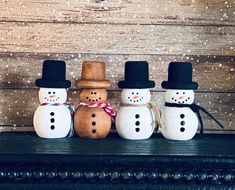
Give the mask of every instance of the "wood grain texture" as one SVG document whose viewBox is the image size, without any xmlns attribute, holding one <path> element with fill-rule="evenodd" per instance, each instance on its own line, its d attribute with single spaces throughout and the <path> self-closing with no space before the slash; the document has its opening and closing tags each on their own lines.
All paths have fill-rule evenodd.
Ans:
<svg viewBox="0 0 235 190">
<path fill-rule="evenodd" d="M 117 86 L 117 82 L 123 79 L 124 71 L 124 63 L 128 60 L 147 60 L 150 65 L 150 79 L 155 80 L 157 85 L 153 90 L 153 100 L 163 106 L 163 93 L 159 83 L 167 78 L 167 69 L 169 61 L 189 61 L 193 63 L 194 73 L 193 80 L 198 82 L 200 87 L 196 94 L 197 102 L 209 109 L 223 122 L 226 128 L 221 131 L 209 118 L 204 118 L 207 132 L 228 133 L 235 132 L 234 118 L 235 80 L 234 69 L 235 49 L 235 16 L 233 0 L 204 0 L 200 1 L 190 0 L 177 0 L 173 1 L 155 0 L 93 0 L 85 1 L 81 0 L 69 1 L 23 0 L 19 1 L 9 0 L 1 0 L 0 5 L 0 131 L 33 131 L 32 124 L 33 113 L 38 104 L 37 93 L 34 83 L 36 79 L 41 77 L 42 62 L 46 59 L 61 59 L 67 62 L 67 79 L 71 80 L 73 85 L 68 95 L 77 103 L 78 91 L 74 84 L 75 80 L 80 78 L 82 60 L 104 60 L 106 64 L 106 78 L 115 83 L 110 90 L 110 101 L 114 106 L 118 107 L 120 92 Z"/>
<path fill-rule="evenodd" d="M 16 131 L 22 127 L 26 127 L 25 130 L 28 130 L 32 123 L 33 114 L 35 110 L 39 103 L 37 95 L 38 91 L 37 89 L 20 89 L 16 90 L 10 89 L 2 89 L 0 92 L 1 96 L 0 103 L 0 121 L 1 131 L 10 130 Z M 235 120 L 234 116 L 235 112 L 234 110 L 235 104 L 235 93 L 196 93 L 196 98 L 195 102 L 199 103 L 200 105 L 204 107 L 214 115 L 225 125 L 225 129 L 221 130 L 216 124 L 204 115 L 203 116 L 205 124 L 205 128 L 211 132 L 216 131 L 230 131 L 235 130 Z M 113 107 L 118 108 L 120 101 L 120 91 L 109 91 L 109 101 Z M 152 101 L 163 107 L 164 101 L 164 92 L 152 92 Z M 70 90 L 68 96 L 72 102 L 78 105 L 78 95 L 79 91 L 75 90 Z"/>
<path fill-rule="evenodd" d="M 158 0 L 94 0 L 86 1 L 82 0 L 72 1 L 51 1 L 43 0 L 39 1 L 31 0 L 23 0 L 19 1 L 11 0 L 4 0 L 0 2 L 0 20 L 3 21 L 34 22 L 48 22 L 87 23 L 131 24 L 180 24 L 203 25 L 234 25 L 235 18 L 234 13 L 234 4 L 232 0 L 203 0 L 199 1 L 183 0 L 176 0 L 172 1 Z"/>
<path fill-rule="evenodd" d="M 234 27 L 222 26 L 185 26 L 163 25 L 123 25 L 101 24 L 74 24 L 68 23 L 64 24 L 58 23 L 10 23 L 0 22 L 0 44 L 1 42 L 0 52 L 24 52 L 65 53 L 63 52 L 69 53 L 120 54 L 176 54 L 207 55 L 235 55 L 235 50 L 234 46 L 235 42 L 235 32 Z"/>
<path fill-rule="evenodd" d="M 113 84 L 111 89 L 116 90 L 118 89 L 117 85 L 118 81 L 123 79 L 124 75 L 124 65 L 127 60 L 147 60 L 149 63 L 150 78 L 156 82 L 156 87 L 152 90 L 161 90 L 160 85 L 162 81 L 167 79 L 167 71 L 169 62 L 174 61 L 189 61 L 193 63 L 193 80 L 199 82 L 199 91 L 222 92 L 235 92 L 235 66 L 234 64 L 235 56 L 208 56 L 178 55 L 130 55 L 84 54 L 57 54 L 19 53 L 2 53 L 0 56 L 0 88 L 35 88 L 34 83 L 36 79 L 41 77 L 43 59 L 56 59 L 65 60 L 67 65 L 67 79 L 72 80 L 72 88 L 76 89 L 74 84 L 76 79 L 81 78 L 81 72 L 82 62 L 85 60 L 104 60 L 106 63 L 106 79 L 111 80 Z"/>
</svg>

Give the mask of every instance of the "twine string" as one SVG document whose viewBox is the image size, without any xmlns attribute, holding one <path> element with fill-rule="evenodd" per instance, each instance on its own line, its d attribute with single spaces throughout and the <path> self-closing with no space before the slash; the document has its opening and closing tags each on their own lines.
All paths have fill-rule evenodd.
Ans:
<svg viewBox="0 0 235 190">
<path fill-rule="evenodd" d="M 158 106 L 153 102 L 149 102 L 151 103 L 143 104 L 135 104 L 121 103 L 120 106 L 125 107 L 147 107 L 151 110 L 152 110 L 155 117 L 155 119 L 152 124 L 154 127 L 155 128 L 156 126 L 157 130 L 159 128 L 163 128 L 164 124 L 163 125 L 162 113 L 159 106 Z"/>
</svg>

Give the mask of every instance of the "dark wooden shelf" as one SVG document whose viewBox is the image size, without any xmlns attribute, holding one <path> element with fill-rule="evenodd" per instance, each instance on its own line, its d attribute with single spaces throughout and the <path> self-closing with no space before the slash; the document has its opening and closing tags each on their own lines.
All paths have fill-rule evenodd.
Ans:
<svg viewBox="0 0 235 190">
<path fill-rule="evenodd" d="M 199 189 L 203 187 L 221 189 L 235 189 L 235 135 L 198 135 L 193 140 L 187 141 L 170 141 L 165 139 L 160 135 L 155 135 L 151 139 L 139 141 L 132 141 L 124 140 L 115 135 L 111 135 L 107 138 L 102 140 L 95 140 L 83 139 L 75 137 L 68 139 L 41 139 L 31 133 L 2 133 L 0 136 L 0 189 L 107 189 L 186 189 Z"/>
</svg>

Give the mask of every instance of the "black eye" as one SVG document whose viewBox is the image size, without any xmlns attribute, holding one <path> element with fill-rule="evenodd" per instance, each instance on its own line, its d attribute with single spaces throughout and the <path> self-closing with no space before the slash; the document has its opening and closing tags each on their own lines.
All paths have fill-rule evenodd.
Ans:
<svg viewBox="0 0 235 190">
<path fill-rule="evenodd" d="M 138 95 L 140 93 L 137 92 L 136 94 Z"/>
<path fill-rule="evenodd" d="M 51 94 L 51 92 L 48 92 L 48 94 Z"/>
<path fill-rule="evenodd" d="M 177 96 L 179 93 L 180 92 L 176 92 Z"/>
<path fill-rule="evenodd" d="M 90 93 L 93 94 L 93 92 Z"/>
<path fill-rule="evenodd" d="M 55 94 L 55 92 L 52 93 Z"/>
<path fill-rule="evenodd" d="M 131 93 L 134 95 L 134 92 Z"/>
<path fill-rule="evenodd" d="M 97 94 L 95 91 L 94 94 Z"/>
<path fill-rule="evenodd" d="M 182 93 L 185 94 L 185 92 Z"/>
</svg>

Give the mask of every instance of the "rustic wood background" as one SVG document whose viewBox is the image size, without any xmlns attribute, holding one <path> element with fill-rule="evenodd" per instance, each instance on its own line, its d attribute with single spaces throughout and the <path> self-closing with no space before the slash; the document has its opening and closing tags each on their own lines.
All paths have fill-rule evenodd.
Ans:
<svg viewBox="0 0 235 190">
<path fill-rule="evenodd" d="M 109 100 L 115 108 L 120 101 L 120 90 L 117 86 L 117 82 L 123 78 L 124 63 L 128 60 L 147 60 L 150 65 L 150 78 L 156 81 L 156 87 L 152 91 L 152 99 L 162 107 L 164 92 L 160 86 L 161 81 L 167 79 L 167 69 L 169 61 L 192 61 L 194 69 L 194 80 L 199 82 L 200 87 L 196 92 L 196 101 L 205 107 L 212 113 L 225 125 L 225 129 L 221 130 L 205 115 L 206 133 L 235 133 L 235 127 L 235 80 L 234 76 L 235 44 L 235 2 L 231 0 L 176 0 L 172 1 L 158 0 L 62 0 L 53 1 L 43 0 L 38 1 L 34 0 L 0 0 L 0 7 L 0 131 L 33 131 L 32 120 L 34 111 L 38 105 L 37 89 L 33 82 L 41 76 L 42 63 L 44 59 L 61 59 L 67 62 L 67 78 L 73 82 L 80 77 L 82 60 L 104 60 L 107 64 L 107 78 L 115 82 L 109 92 Z M 70 99 L 77 104 L 79 90 L 73 86 L 69 93 Z"/>
</svg>

